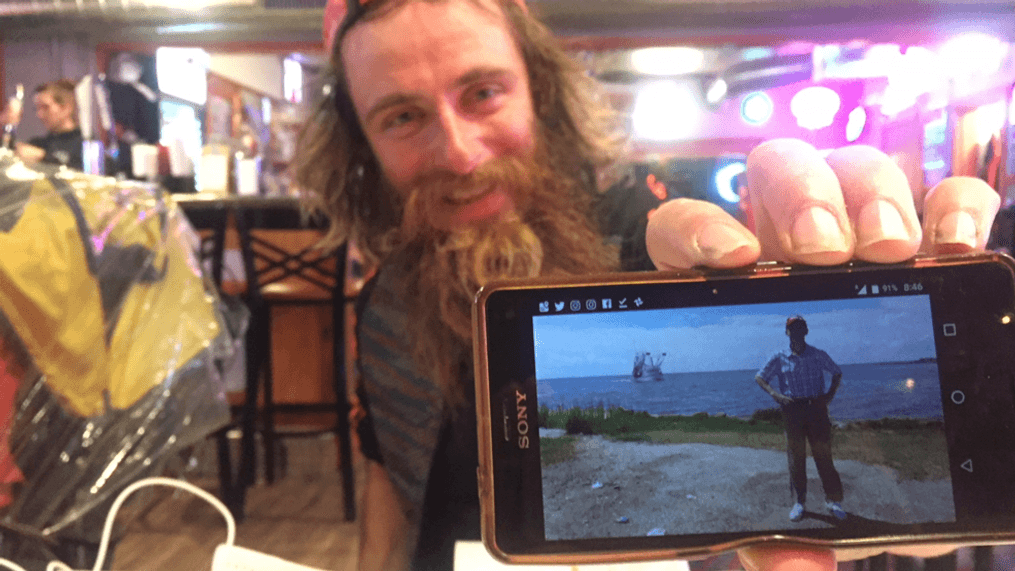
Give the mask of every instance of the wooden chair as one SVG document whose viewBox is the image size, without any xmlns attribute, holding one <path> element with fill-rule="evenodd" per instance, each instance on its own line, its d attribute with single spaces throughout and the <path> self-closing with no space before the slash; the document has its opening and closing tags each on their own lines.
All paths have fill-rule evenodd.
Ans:
<svg viewBox="0 0 1015 571">
<path fill-rule="evenodd" d="M 226 231 L 231 214 L 226 205 L 221 203 L 202 203 L 195 207 L 183 207 L 188 220 L 201 236 L 198 254 L 202 264 L 210 262 L 212 283 L 221 291 L 223 287 L 223 272 Z M 244 424 L 233 422 L 212 434 L 216 441 L 220 493 L 223 501 L 238 520 L 242 520 L 244 513 L 246 486 L 235 476 L 233 468 L 228 435 L 230 431 Z M 250 361 L 249 349 L 245 358 Z"/>
<path fill-rule="evenodd" d="M 248 340 L 248 378 L 242 416 L 244 420 L 239 481 L 246 487 L 255 481 L 256 454 L 254 436 L 257 431 L 262 435 L 266 481 L 270 484 L 276 480 L 277 460 L 286 458 L 279 436 L 294 437 L 320 434 L 320 430 L 287 431 L 281 435 L 276 429 L 276 413 L 301 413 L 325 410 L 335 411 L 336 419 L 333 430 L 338 440 L 346 520 L 355 520 L 354 483 L 346 390 L 344 322 L 344 277 L 346 250 L 344 246 L 332 253 L 323 252 L 316 245 L 326 230 L 326 221 L 305 218 L 300 211 L 286 207 L 240 206 L 235 209 L 236 225 L 240 238 L 244 270 L 247 277 L 246 299 L 252 315 Z M 332 326 L 332 375 L 335 392 L 333 404 L 309 403 L 281 404 L 276 402 L 272 362 L 272 308 L 287 305 L 324 305 L 330 307 Z M 257 409 L 262 378 L 263 387 L 261 410 Z"/>
<path fill-rule="evenodd" d="M 217 286 L 243 298 L 252 313 L 246 339 L 246 383 L 237 421 L 216 433 L 221 493 L 224 501 L 238 520 L 243 520 L 246 489 L 256 481 L 257 450 L 255 434 L 260 433 L 263 441 L 266 482 L 273 483 L 276 477 L 276 461 L 285 457 L 280 451 L 274 416 L 280 412 L 300 413 L 311 411 L 332 410 L 337 416 L 333 429 L 338 441 L 346 521 L 355 519 L 354 482 L 346 392 L 344 310 L 348 300 L 344 290 L 344 279 L 346 250 L 344 246 L 333 253 L 323 253 L 314 246 L 327 228 L 322 220 L 304 220 L 295 202 L 225 200 L 219 201 L 180 201 L 192 225 L 203 234 L 200 252 L 202 260 L 210 263 L 211 276 Z M 335 390 L 335 403 L 279 404 L 275 402 L 272 369 L 272 308 L 281 305 L 308 305 L 330 305 L 333 335 L 331 369 Z M 236 226 L 246 283 L 223 279 L 226 233 L 231 218 Z M 227 433 L 237 428 L 241 429 L 239 465 L 235 471 Z M 286 432 L 285 436 L 304 436 L 317 434 L 321 431 Z"/>
</svg>

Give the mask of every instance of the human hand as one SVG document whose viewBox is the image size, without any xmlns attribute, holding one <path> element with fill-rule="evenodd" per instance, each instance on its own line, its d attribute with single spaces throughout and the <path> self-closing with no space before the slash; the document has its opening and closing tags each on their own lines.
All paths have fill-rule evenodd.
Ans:
<svg viewBox="0 0 1015 571">
<path fill-rule="evenodd" d="M 837 567 L 837 562 L 864 559 L 886 552 L 900 556 L 927 558 L 937 557 L 953 551 L 956 547 L 951 545 L 919 546 L 900 547 L 887 550 L 881 549 L 846 549 L 834 551 L 805 546 L 789 546 L 767 545 L 738 550 L 738 557 L 747 571 L 834 571 Z"/>
<path fill-rule="evenodd" d="M 926 194 L 923 207 L 924 219 L 921 227 L 907 179 L 901 169 L 885 154 L 871 147 L 849 147 L 834 151 L 825 159 L 810 145 L 798 140 L 783 139 L 766 142 L 755 149 L 748 158 L 748 196 L 744 198 L 753 217 L 754 234 L 719 207 L 708 202 L 680 199 L 664 203 L 649 220 L 646 241 L 648 251 L 658 269 L 677 269 L 703 265 L 722 269 L 747 265 L 760 259 L 819 265 L 839 264 L 852 259 L 886 263 L 903 261 L 918 253 L 961 253 L 984 248 L 1001 200 L 995 191 L 979 179 L 960 177 L 947 178 Z"/>
<path fill-rule="evenodd" d="M 23 142 L 18 142 L 15 147 L 15 153 L 20 159 L 26 163 L 31 164 L 37 163 L 43 159 L 45 155 L 45 150 Z"/>
<path fill-rule="evenodd" d="M 0 111 L 0 125 L 8 125 L 8 124 L 16 126 L 20 123 L 23 111 L 23 104 L 18 98 L 11 98 L 7 107 L 2 111 Z"/>
<path fill-rule="evenodd" d="M 852 147 L 836 150 L 825 159 L 805 142 L 784 139 L 767 142 L 754 150 L 748 160 L 748 196 L 744 198 L 756 235 L 715 204 L 683 199 L 667 202 L 650 218 L 646 234 L 646 247 L 657 268 L 665 270 L 704 266 L 730 268 L 750 264 L 760 259 L 819 265 L 839 264 L 853 259 L 884 263 L 900 262 L 920 252 L 931 254 L 960 253 L 983 249 L 1001 201 L 996 192 L 978 178 L 952 177 L 936 185 L 924 198 L 922 227 L 916 213 L 913 195 L 903 171 L 885 154 L 871 147 Z M 886 550 L 832 550 L 803 546 L 760 546 L 738 552 L 747 570 L 792 571 L 833 570 L 837 560 L 862 559 Z M 931 558 L 952 551 L 955 545 L 892 548 L 891 553 Z"/>
</svg>

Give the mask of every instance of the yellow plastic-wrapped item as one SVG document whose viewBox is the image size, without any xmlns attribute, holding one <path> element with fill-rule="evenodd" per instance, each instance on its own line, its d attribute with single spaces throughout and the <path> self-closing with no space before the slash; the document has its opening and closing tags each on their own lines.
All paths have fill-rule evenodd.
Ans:
<svg viewBox="0 0 1015 571">
<path fill-rule="evenodd" d="M 28 532 L 49 541 L 89 542 L 98 535 L 90 518 L 120 490 L 137 478 L 156 474 L 171 454 L 200 440 L 229 421 L 221 370 L 234 356 L 232 349 L 243 327 L 225 314 L 212 286 L 203 278 L 195 252 L 197 237 L 173 201 L 154 187 L 44 167 L 28 167 L 0 148 L 0 423 L 7 440 L 0 439 L 0 505 L 7 504 L 0 512 L 0 554 L 24 560 L 8 550 Z"/>
</svg>

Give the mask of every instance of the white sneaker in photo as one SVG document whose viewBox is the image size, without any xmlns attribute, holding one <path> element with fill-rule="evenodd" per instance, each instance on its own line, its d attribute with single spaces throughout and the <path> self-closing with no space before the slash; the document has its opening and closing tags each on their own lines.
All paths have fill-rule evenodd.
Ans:
<svg viewBox="0 0 1015 571">
<path fill-rule="evenodd" d="M 825 505 L 835 518 L 841 521 L 847 519 L 847 514 L 838 502 L 829 501 Z"/>
<path fill-rule="evenodd" d="M 804 510 L 804 506 L 800 503 L 796 503 L 792 508 L 789 513 L 789 517 L 790 521 L 794 522 L 798 522 L 803 519 Z"/>
</svg>

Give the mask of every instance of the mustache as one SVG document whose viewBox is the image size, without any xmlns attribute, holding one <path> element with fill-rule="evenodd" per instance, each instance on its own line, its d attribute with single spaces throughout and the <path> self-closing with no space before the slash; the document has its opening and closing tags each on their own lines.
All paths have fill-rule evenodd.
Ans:
<svg viewBox="0 0 1015 571">
<path fill-rule="evenodd" d="M 414 181 L 410 188 L 404 207 L 402 225 L 403 236 L 410 240 L 434 229 L 439 215 L 452 205 L 469 201 L 494 188 L 504 189 L 511 197 L 519 211 L 524 211 L 540 182 L 545 179 L 548 169 L 535 158 L 516 156 L 507 156 L 491 159 L 468 174 L 461 175 L 442 170 L 424 174 Z"/>
</svg>

